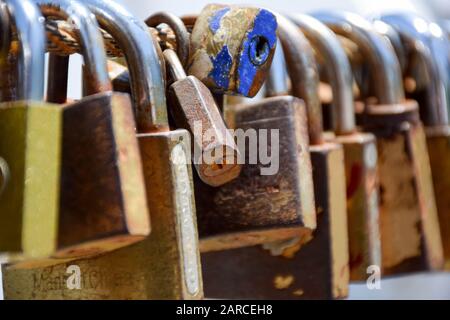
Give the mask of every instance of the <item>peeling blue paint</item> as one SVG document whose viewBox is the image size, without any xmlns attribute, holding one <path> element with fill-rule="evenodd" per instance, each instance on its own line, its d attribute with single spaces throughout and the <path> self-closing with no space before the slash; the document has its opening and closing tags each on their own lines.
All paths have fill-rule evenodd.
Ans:
<svg viewBox="0 0 450 320">
<path fill-rule="evenodd" d="M 214 33 L 218 32 L 217 31 L 220 27 L 220 23 L 223 17 L 230 9 L 231 8 L 224 8 L 220 10 L 219 10 L 210 18 L 209 22 L 209 26 L 210 30 Z"/>
<path fill-rule="evenodd" d="M 229 75 L 232 64 L 232 58 L 229 52 L 227 44 L 226 46 L 225 44 L 221 51 L 214 57 L 210 57 L 213 64 L 213 69 L 209 72 L 209 77 L 212 78 L 217 86 L 226 90 L 228 89 L 229 85 Z"/>
<path fill-rule="evenodd" d="M 262 37 L 267 40 L 269 47 L 269 53 L 274 47 L 277 39 L 276 34 L 277 24 L 275 16 L 269 11 L 262 9 L 255 18 L 253 29 L 247 33 L 247 36 L 243 43 L 240 60 L 238 68 L 238 84 L 237 92 L 242 95 L 248 96 L 250 90 L 259 67 L 253 63 L 251 57 L 256 54 L 256 49 L 254 45 L 252 45 L 252 40 L 256 37 Z"/>
</svg>

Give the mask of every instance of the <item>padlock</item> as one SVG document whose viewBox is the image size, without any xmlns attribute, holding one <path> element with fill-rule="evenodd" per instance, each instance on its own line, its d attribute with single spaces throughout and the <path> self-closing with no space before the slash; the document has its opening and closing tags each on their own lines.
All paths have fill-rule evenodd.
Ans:
<svg viewBox="0 0 450 320">
<path fill-rule="evenodd" d="M 348 264 L 348 250 L 345 184 L 344 153 L 341 145 L 324 141 L 322 135 L 320 102 L 318 98 L 318 75 L 312 49 L 307 40 L 294 24 L 284 17 L 277 15 L 278 27 L 278 35 L 281 41 L 294 96 L 302 97 L 305 101 L 308 117 L 310 140 L 314 142 L 309 147 L 311 156 L 314 185 L 315 203 L 317 210 L 317 227 L 312 238 L 304 239 L 297 237 L 274 242 L 268 242 L 263 245 L 215 252 L 202 253 L 202 263 L 204 275 L 205 296 L 212 298 L 263 299 L 275 299 L 342 298 L 348 294 L 349 271 Z M 243 106 L 234 113 L 238 125 L 244 116 L 252 120 L 252 110 L 258 105 Z M 271 98 L 260 104 L 267 107 L 272 99 L 294 100 L 297 107 L 303 109 L 299 99 L 287 96 Z M 272 116 L 269 110 L 262 110 L 268 115 Z M 270 106 L 270 110 L 276 111 L 276 106 Z M 301 118 L 293 119 L 298 124 Z"/>
<path fill-rule="evenodd" d="M 127 170 L 126 164 L 140 164 L 139 154 L 133 131 L 132 107 L 115 107 L 114 114 L 119 120 L 111 124 L 111 93 L 95 95 L 83 103 L 66 106 L 44 103 L 42 99 L 45 35 L 39 10 L 35 5 L 27 2 L 9 1 L 7 5 L 12 14 L 19 39 L 21 72 L 19 97 L 25 102 L 6 102 L 0 109 L 2 115 L 1 134 L 4 138 L 0 144 L 1 152 L 9 168 L 10 176 L 0 203 L 2 232 L 0 232 L 0 251 L 9 253 L 18 258 L 40 258 L 54 254 L 60 256 L 75 256 L 109 250 L 140 240 L 149 233 L 149 220 L 144 201 L 139 199 L 139 187 L 143 195 L 144 187 L 141 172 Z M 99 91 L 110 89 L 105 66 L 106 58 L 102 50 L 97 48 L 96 58 L 87 61 L 96 67 L 92 77 L 93 88 Z M 121 175 L 129 171 L 133 180 L 131 185 L 123 184 L 124 190 L 114 190 L 121 181 L 113 176 L 99 183 L 83 175 L 89 167 L 105 173 L 117 174 L 119 168 Z M 107 203 L 105 207 L 96 207 L 91 198 L 103 193 L 108 197 L 118 197 L 121 202 L 116 206 Z M 69 5 L 75 18 L 84 17 L 89 25 L 88 14 L 74 2 Z M 102 146 L 102 156 L 112 163 L 109 167 L 101 162 L 91 162 L 91 152 L 98 152 Z M 117 156 L 111 141 L 118 146 L 125 145 L 127 157 Z M 90 38 L 85 42 L 102 41 L 100 36 L 87 32 L 85 36 Z M 81 114 L 86 118 L 80 124 L 75 118 Z M 132 207 L 144 205 L 142 211 Z M 94 188 L 87 195 L 85 188 Z M 91 132 L 96 125 L 97 135 Z M 80 25 L 82 32 L 87 29 Z M 132 193 L 131 199 L 127 193 Z"/>
<path fill-rule="evenodd" d="M 377 138 L 378 162 L 380 185 L 380 226 L 383 273 L 388 274 L 428 269 L 432 270 L 441 269 L 443 262 L 443 254 L 436 206 L 431 178 L 431 172 L 424 131 L 419 118 L 417 101 L 405 100 L 400 67 L 394 51 L 389 42 L 376 32 L 370 22 L 355 14 L 334 12 L 321 12 L 313 15 L 336 33 L 351 40 L 357 44 L 366 60 L 371 76 L 370 80 L 374 85 L 376 98 L 367 100 L 357 115 L 364 130 L 374 133 Z"/>
<path fill-rule="evenodd" d="M 202 181 L 212 186 L 220 186 L 236 178 L 240 172 L 240 166 L 238 163 L 239 152 L 233 138 L 225 125 L 212 95 L 207 87 L 195 77 L 186 75 L 176 53 L 171 49 L 166 49 L 163 53 L 171 75 L 174 81 L 170 86 L 168 94 L 172 113 L 177 125 L 190 131 L 193 144 L 193 160 L 194 164 L 197 168 L 198 175 Z"/>
<path fill-rule="evenodd" d="M 300 152 L 300 157 L 289 140 L 297 141 L 301 144 L 306 144 L 304 135 L 299 133 L 301 126 L 294 126 L 286 124 L 289 131 L 284 132 L 281 138 L 286 140 L 287 149 L 282 151 L 286 154 L 281 157 L 286 163 L 274 179 L 260 175 L 258 165 L 250 164 L 243 170 L 247 172 L 234 180 L 218 188 L 204 184 L 195 174 L 194 181 L 201 251 L 223 250 L 229 248 L 248 246 L 273 240 L 285 239 L 303 232 L 309 233 L 315 226 L 310 170 L 307 152 Z M 280 122 L 254 123 L 246 124 L 246 129 L 274 129 L 282 127 L 289 120 L 286 116 L 285 105 L 292 102 L 277 101 L 273 105 L 282 104 L 282 108 L 274 108 L 279 114 Z M 247 38 L 242 39 L 242 31 L 234 30 L 233 26 L 226 23 L 222 32 L 229 32 L 231 42 L 240 41 L 240 46 L 247 46 Z M 275 30 L 271 30 L 268 26 L 267 30 L 259 30 L 255 26 L 258 37 L 271 38 Z M 238 69 L 230 70 L 229 77 L 239 79 Z M 213 38 L 214 46 L 222 46 L 219 38 Z M 243 8 L 240 14 L 246 14 L 247 10 L 254 13 L 255 9 Z M 292 175 L 291 171 L 296 167 L 300 169 L 298 174 Z M 261 81 L 266 77 L 261 68 L 259 76 Z M 258 111 L 255 120 L 263 116 L 263 112 Z M 265 195 L 263 190 L 273 190 L 269 196 Z M 241 199 L 247 204 L 243 207 L 237 199 Z M 195 51 L 196 47 L 191 45 L 191 53 Z M 228 12 L 229 8 L 225 8 L 223 12 Z M 270 60 L 261 65 L 270 64 Z M 115 66 L 113 72 L 120 69 Z M 237 90 L 237 87 L 231 88 L 228 90 Z M 215 92 L 220 92 L 217 87 Z M 206 15 L 211 14 L 206 11 Z"/>
<path fill-rule="evenodd" d="M 243 146 L 239 146 L 243 164 L 240 177 L 218 188 L 213 188 L 195 180 L 195 189 L 200 240 L 200 248 L 202 252 L 222 250 L 247 246 L 299 236 L 307 238 L 315 226 L 315 216 L 310 159 L 307 148 L 307 137 L 302 124 L 306 120 L 296 101 L 274 99 L 259 105 L 231 112 L 240 115 L 235 117 L 235 136 L 243 142 Z M 217 93 L 230 93 L 238 95 L 251 95 L 250 92 L 257 91 L 265 77 L 265 69 L 271 62 L 276 39 L 276 24 L 274 15 L 269 20 L 269 12 L 261 12 L 254 16 L 258 10 L 245 8 L 207 6 L 196 20 L 191 37 L 191 55 L 189 72 L 195 75 Z M 236 53 L 250 56 L 240 58 L 239 67 L 227 71 L 226 75 L 230 81 L 226 86 L 218 86 L 212 71 L 210 77 L 201 74 L 197 59 L 208 56 L 218 58 L 222 54 L 210 52 L 198 38 L 201 28 L 210 28 L 207 34 L 216 33 L 208 42 L 215 41 L 214 47 L 220 47 L 219 52 L 226 52 L 230 49 L 229 56 L 233 58 L 233 64 L 238 63 Z M 271 175 L 262 174 L 266 165 L 253 158 L 258 151 L 254 154 L 247 149 L 245 143 L 245 135 L 260 132 L 271 134 L 275 130 L 279 130 L 280 156 L 279 170 Z M 238 82 L 244 77 L 240 70 L 255 60 L 254 54 L 259 55 L 252 48 L 254 39 L 268 43 L 270 49 L 264 64 L 259 66 L 255 63 L 256 73 L 248 73 L 252 89 L 242 91 L 233 81 Z M 239 26 L 252 24 L 254 29 L 248 35 Z M 269 142 L 266 150 L 277 150 L 276 140 Z M 242 42 L 239 46 L 234 42 L 234 47 L 242 49 L 232 49 L 231 43 L 237 39 Z M 219 35 L 225 32 L 230 35 L 223 40 Z M 274 21 L 266 24 L 266 28 L 262 29 L 262 21 Z M 215 20 L 213 24 L 205 25 L 206 20 Z M 253 140 L 258 140 L 256 135 Z"/>
<path fill-rule="evenodd" d="M 345 52 L 334 33 L 313 17 L 301 14 L 296 14 L 289 17 L 301 30 L 310 42 L 324 67 L 324 71 L 332 89 L 333 125 L 336 136 L 330 140 L 343 145 L 344 152 L 346 179 L 347 209 L 349 248 L 350 280 L 367 280 L 367 268 L 372 265 L 381 266 L 381 246 L 379 228 L 377 159 L 376 139 L 373 134 L 356 131 L 354 108 L 354 103 L 352 87 L 353 83 L 352 71 Z"/>
<path fill-rule="evenodd" d="M 147 191 L 147 199 L 152 217 L 152 233 L 141 242 L 101 255 L 97 255 L 82 259 L 50 260 L 38 263 L 31 262 L 23 262 L 3 268 L 4 286 L 4 295 L 7 299 L 200 299 L 203 295 L 194 202 L 191 178 L 191 168 L 188 154 L 190 150 L 190 136 L 186 130 L 168 131 L 164 81 L 160 52 L 151 38 L 145 25 L 139 21 L 118 4 L 101 0 L 89 1 L 89 7 L 96 16 L 100 26 L 114 37 L 125 54 L 130 71 L 132 92 L 136 110 L 139 142 Z M 81 286 L 80 290 L 71 290 L 66 284 L 65 278 L 68 268 L 74 265 L 79 267 Z"/>
<path fill-rule="evenodd" d="M 182 63 L 174 51 L 169 48 L 164 51 L 165 60 L 173 81 L 168 90 L 169 108 L 177 126 L 186 129 L 190 132 L 193 143 L 193 162 L 196 167 L 198 175 L 203 182 L 213 186 L 219 186 L 232 180 L 240 174 L 240 166 L 237 162 L 239 156 L 239 152 L 233 138 L 227 129 L 212 95 L 207 87 L 194 76 L 186 76 Z M 186 63 L 188 57 L 185 53 L 189 53 L 189 35 L 182 21 L 174 15 L 159 13 L 146 19 L 146 24 L 151 27 L 156 27 L 162 23 L 166 23 L 173 28 L 177 39 L 177 51 Z"/>
<path fill-rule="evenodd" d="M 205 7 L 197 17 L 191 33 L 191 54 L 188 65 L 187 74 L 195 76 L 204 83 L 214 92 L 251 97 L 255 96 L 263 84 L 267 70 L 270 66 L 276 44 L 276 19 L 270 11 L 264 9 L 238 6 L 230 6 L 211 4 Z"/>
<path fill-rule="evenodd" d="M 424 19 L 412 14 L 392 14 L 379 17 L 381 20 L 393 26 L 401 36 L 407 51 L 411 55 L 415 55 L 425 68 L 426 72 L 423 76 L 426 86 L 422 89 L 418 89 L 412 96 L 418 100 L 422 120 L 424 124 L 430 161 L 441 233 L 443 244 L 445 263 L 446 268 L 450 270 L 450 198 L 447 194 L 450 189 L 450 131 L 448 114 L 450 97 L 450 78 L 445 74 L 450 68 L 448 56 L 450 46 L 442 32 L 436 24 L 432 24 Z M 428 26 L 428 32 L 424 30 L 423 26 Z"/>
</svg>

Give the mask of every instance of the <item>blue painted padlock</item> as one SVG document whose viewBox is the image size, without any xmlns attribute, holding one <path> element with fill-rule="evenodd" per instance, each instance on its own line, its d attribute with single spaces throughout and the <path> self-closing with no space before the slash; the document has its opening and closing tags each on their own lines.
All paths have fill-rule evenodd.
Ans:
<svg viewBox="0 0 450 320">
<path fill-rule="evenodd" d="M 273 57 L 277 40 L 276 32 L 277 24 L 274 14 L 264 9 L 248 7 L 218 5 L 213 4 L 205 7 L 197 18 L 191 34 L 191 54 L 188 69 L 188 73 L 195 76 L 202 81 L 214 92 L 251 97 L 255 96 L 264 82 Z"/>
</svg>

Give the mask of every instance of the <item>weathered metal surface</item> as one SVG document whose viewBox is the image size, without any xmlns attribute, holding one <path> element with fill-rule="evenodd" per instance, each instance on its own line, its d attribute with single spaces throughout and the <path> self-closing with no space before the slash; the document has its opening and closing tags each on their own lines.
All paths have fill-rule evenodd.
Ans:
<svg viewBox="0 0 450 320">
<path fill-rule="evenodd" d="M 379 211 L 378 207 L 379 199 L 378 189 L 377 156 L 376 140 L 372 134 L 355 132 L 354 134 L 337 136 L 329 141 L 335 141 L 342 144 L 344 151 L 346 182 L 347 208 L 349 248 L 350 279 L 354 281 L 367 279 L 367 268 L 371 265 L 381 266 L 381 246 L 379 226 Z"/>
<path fill-rule="evenodd" d="M 448 194 L 450 187 L 450 130 L 448 126 L 426 128 L 427 145 L 431 166 L 434 190 L 436 195 L 436 202 L 439 218 L 439 222 L 444 253 L 445 265 L 446 270 L 450 270 L 450 198 Z"/>
<path fill-rule="evenodd" d="M 148 202 L 151 209 L 152 221 L 152 233 L 142 241 L 106 254 L 71 260 L 51 259 L 38 262 L 29 261 L 3 267 L 4 295 L 6 299 L 198 299 L 202 297 L 202 280 L 199 257 L 196 251 L 198 241 L 195 222 L 195 205 L 193 199 L 190 165 L 186 163 L 186 154 L 189 150 L 189 135 L 184 129 L 166 133 L 142 134 L 138 135 L 143 160 Z M 68 265 L 76 265 L 81 268 L 81 290 L 70 290 L 66 285 Z"/>
<path fill-rule="evenodd" d="M 276 30 L 277 24 L 274 14 L 264 9 L 236 6 L 228 6 L 211 4 L 205 7 L 196 19 L 191 35 L 191 54 L 188 66 L 188 74 L 195 76 L 215 92 L 225 93 L 253 97 L 260 89 L 265 79 L 267 70 L 270 66 L 276 44 Z"/>
<path fill-rule="evenodd" d="M 379 159 L 380 197 L 380 226 L 382 249 L 382 262 L 384 273 L 389 274 L 422 270 L 437 270 L 443 267 L 443 254 L 437 213 L 431 177 L 431 172 L 424 131 L 419 119 L 417 103 L 411 101 L 397 106 L 369 106 L 363 123 L 367 129 L 376 134 Z"/>
<path fill-rule="evenodd" d="M 347 296 L 349 276 L 348 257 L 347 220 L 346 214 L 344 170 L 342 145 L 330 143 L 325 143 L 319 146 L 311 146 L 311 157 L 313 168 L 314 181 L 322 181 L 314 184 L 314 191 L 316 196 L 317 216 L 317 228 L 311 238 L 299 237 L 277 242 L 267 243 L 263 245 L 215 252 L 202 253 L 202 263 L 205 291 L 205 295 L 210 298 L 259 299 L 322 299 L 343 298 Z"/>
<path fill-rule="evenodd" d="M 315 216 L 311 170 L 307 138 L 305 109 L 300 100 L 287 96 L 263 100 L 265 101 L 235 108 L 233 117 L 236 127 L 244 130 L 251 129 L 266 129 L 269 135 L 271 129 L 279 129 L 279 171 L 272 175 L 261 175 L 261 168 L 267 167 L 259 161 L 253 165 L 249 160 L 253 156 L 246 147 L 245 154 L 245 163 L 242 167 L 241 175 L 236 179 L 218 188 L 214 188 L 201 184 L 196 184 L 195 194 L 197 206 L 201 251 L 223 250 L 229 248 L 252 245 L 274 240 L 298 236 L 304 233 L 310 234 L 315 227 Z M 267 140 L 269 144 L 268 150 L 271 150 L 269 138 Z"/>
<path fill-rule="evenodd" d="M 167 48 L 164 52 L 164 56 L 169 69 L 175 82 L 170 85 L 168 92 L 169 105 L 177 126 L 188 130 L 191 134 L 192 142 L 192 158 L 200 178 L 205 183 L 212 186 L 220 186 L 234 179 L 239 175 L 241 166 L 237 163 L 240 155 L 238 148 L 232 136 L 228 130 L 222 118 L 219 110 L 209 89 L 194 76 L 186 76 L 182 66 L 174 51 Z"/>
</svg>

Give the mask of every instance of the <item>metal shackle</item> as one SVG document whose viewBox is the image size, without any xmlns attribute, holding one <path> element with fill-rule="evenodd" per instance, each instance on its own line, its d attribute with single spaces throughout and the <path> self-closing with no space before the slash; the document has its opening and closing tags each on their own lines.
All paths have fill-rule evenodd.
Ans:
<svg viewBox="0 0 450 320">
<path fill-rule="evenodd" d="M 448 125 L 449 121 L 450 93 L 450 63 L 449 58 L 450 47 L 443 31 L 436 23 L 431 26 L 430 22 L 416 15 L 410 14 L 391 14 L 381 16 L 380 20 L 392 26 L 400 35 L 408 52 L 415 53 L 425 67 L 426 77 L 427 81 L 425 83 L 426 103 L 423 121 L 425 125 Z"/>
<path fill-rule="evenodd" d="M 288 73 L 291 80 L 291 90 L 293 96 L 303 99 L 305 103 L 307 111 L 309 136 L 311 145 L 322 144 L 323 137 L 322 108 L 318 93 L 319 81 L 317 66 L 313 50 L 310 44 L 303 34 L 295 24 L 282 15 L 276 14 L 278 25 L 277 33 L 282 45 Z"/>
<path fill-rule="evenodd" d="M 333 95 L 333 105 L 335 124 L 334 128 L 337 134 L 349 134 L 355 131 L 355 112 L 353 92 L 352 90 L 353 80 L 352 70 L 346 54 L 336 35 L 322 23 L 315 18 L 302 14 L 296 14 L 289 17 L 300 29 L 314 48 L 316 53 L 322 55 L 325 66 L 325 71 L 330 82 Z"/>
<path fill-rule="evenodd" d="M 35 0 L 39 6 L 44 17 L 57 18 L 66 20 L 70 18 L 71 24 L 75 24 L 81 46 L 81 51 L 84 61 L 86 76 L 88 80 L 87 89 L 88 94 L 93 94 L 112 90 L 112 85 L 108 75 L 107 66 L 107 59 L 104 47 L 103 38 L 98 25 L 96 19 L 85 5 L 78 1 L 70 0 Z"/>
<path fill-rule="evenodd" d="M 86 2 L 89 8 L 95 15 L 100 26 L 114 37 L 118 44 L 124 52 L 129 69 L 132 98 L 135 107 L 138 132 L 164 131 L 168 130 L 168 120 L 166 99 L 165 92 L 165 74 L 159 46 L 154 38 L 150 34 L 146 25 L 131 14 L 122 6 L 113 1 L 99 0 L 91 0 Z"/>
<path fill-rule="evenodd" d="M 9 12 L 16 29 L 19 42 L 20 51 L 19 64 L 18 93 L 17 98 L 20 100 L 29 100 L 42 101 L 44 92 L 45 49 L 46 45 L 46 36 L 43 22 L 43 18 L 37 5 L 32 0 L 5 0 Z"/>
<path fill-rule="evenodd" d="M 360 48 L 365 58 L 368 62 L 369 69 L 372 76 L 371 81 L 374 86 L 375 94 L 379 104 L 396 104 L 401 103 L 404 99 L 404 94 L 401 70 L 399 61 L 390 43 L 374 29 L 373 25 L 367 20 L 356 14 L 344 12 L 335 12 L 321 11 L 311 15 L 329 27 L 335 33 L 351 40 Z"/>
</svg>

